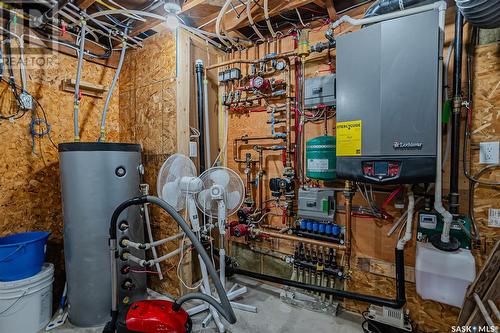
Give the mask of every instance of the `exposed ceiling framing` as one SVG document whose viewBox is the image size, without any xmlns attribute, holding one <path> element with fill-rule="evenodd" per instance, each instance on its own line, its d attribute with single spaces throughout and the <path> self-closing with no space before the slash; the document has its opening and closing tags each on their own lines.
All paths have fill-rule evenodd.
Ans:
<svg viewBox="0 0 500 333">
<path fill-rule="evenodd" d="M 85 47 L 89 52 L 102 53 L 102 46 L 109 48 L 109 38 L 113 48 L 119 47 L 123 27 L 116 25 L 117 21 L 125 22 L 128 17 L 121 15 L 111 17 L 99 17 L 105 24 L 104 28 L 100 23 L 91 20 L 88 16 L 98 11 L 111 9 L 124 8 L 135 10 L 145 10 L 158 15 L 166 17 L 167 13 L 164 7 L 164 0 L 58 0 L 46 0 L 43 8 L 41 3 L 36 5 L 46 11 L 51 5 L 57 9 L 55 18 L 65 20 L 69 25 L 68 34 L 60 34 L 60 26 L 52 21 L 44 26 L 44 30 L 38 29 L 36 34 L 54 37 L 62 41 L 76 44 L 78 29 L 79 16 L 86 18 L 90 29 L 94 31 L 93 35 L 96 42 L 88 42 Z M 336 20 L 339 9 L 341 13 L 347 8 L 352 8 L 371 0 L 270 0 L 268 4 L 270 21 L 276 31 L 284 31 L 296 26 L 300 28 L 303 20 L 312 27 L 318 26 L 324 23 L 324 19 Z M 181 4 L 181 11 L 177 14 L 186 24 L 192 27 L 201 29 L 209 33 L 215 32 L 216 19 L 226 0 L 185 0 Z M 231 5 L 223 16 L 222 25 L 223 29 L 229 36 L 255 40 L 254 32 L 249 26 L 246 10 L 246 0 L 232 0 Z M 161 24 L 163 20 L 148 18 L 144 21 L 133 21 L 128 34 L 130 46 L 139 47 L 143 38 L 147 38 Z M 269 35 L 265 20 L 263 5 L 263 0 L 251 0 L 251 13 L 254 21 L 264 35 Z M 23 10 L 26 15 L 31 8 L 26 2 L 21 1 L 11 2 L 0 2 L 4 8 Z M 94 59 L 94 61 L 114 66 L 116 54 L 107 59 Z M 63 52 L 74 55 L 75 51 L 69 47 L 62 46 L 58 48 Z M 4 14 L 3 19 L 8 17 Z"/>
</svg>

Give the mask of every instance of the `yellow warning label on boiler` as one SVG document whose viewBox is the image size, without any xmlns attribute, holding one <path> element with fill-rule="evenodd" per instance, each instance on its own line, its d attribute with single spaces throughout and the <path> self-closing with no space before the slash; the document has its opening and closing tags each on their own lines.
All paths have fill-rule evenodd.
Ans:
<svg viewBox="0 0 500 333">
<path fill-rule="evenodd" d="M 339 122 L 336 124 L 337 156 L 361 156 L 362 136 L 362 120 L 353 120 L 355 121 Z"/>
</svg>

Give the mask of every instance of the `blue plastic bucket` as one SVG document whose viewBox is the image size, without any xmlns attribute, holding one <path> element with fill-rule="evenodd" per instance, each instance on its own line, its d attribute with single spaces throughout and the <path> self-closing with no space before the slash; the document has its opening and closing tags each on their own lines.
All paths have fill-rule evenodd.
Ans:
<svg viewBox="0 0 500 333">
<path fill-rule="evenodd" d="M 45 258 L 45 246 L 50 233 L 48 232 L 25 232 L 4 237 L 0 237 L 0 281 L 13 281 L 28 278 L 37 274 L 40 272 Z"/>
</svg>

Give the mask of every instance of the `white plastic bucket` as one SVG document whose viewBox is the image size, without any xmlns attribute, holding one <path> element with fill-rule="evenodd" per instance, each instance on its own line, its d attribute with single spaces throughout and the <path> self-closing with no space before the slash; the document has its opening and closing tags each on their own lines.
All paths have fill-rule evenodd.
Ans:
<svg viewBox="0 0 500 333">
<path fill-rule="evenodd" d="M 44 328 L 50 320 L 52 311 L 52 289 L 54 269 L 53 265 L 49 263 L 45 263 L 38 274 L 29 278 L 15 281 L 4 282 L 0 282 L 0 332 L 25 333 L 35 333 Z"/>
</svg>

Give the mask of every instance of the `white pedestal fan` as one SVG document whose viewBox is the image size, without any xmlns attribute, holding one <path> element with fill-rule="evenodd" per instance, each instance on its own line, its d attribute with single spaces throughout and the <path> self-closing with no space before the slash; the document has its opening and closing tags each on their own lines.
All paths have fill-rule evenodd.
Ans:
<svg viewBox="0 0 500 333">
<path fill-rule="evenodd" d="M 219 231 L 219 251 L 220 273 L 220 279 L 224 287 L 226 287 L 225 266 L 225 245 L 226 223 L 227 217 L 233 214 L 241 207 L 244 197 L 244 187 L 243 182 L 239 175 L 230 169 L 222 167 L 213 167 L 202 173 L 199 178 L 203 181 L 203 190 L 198 193 L 196 203 L 199 209 L 207 216 L 211 218 L 217 219 Z M 247 292 L 247 287 L 239 287 L 236 283 L 227 293 L 229 300 L 233 300 Z M 230 302 L 233 308 L 251 312 L 257 312 L 257 307 L 235 302 Z M 203 304 L 187 310 L 189 316 L 201 312 L 209 308 Z M 214 310 L 202 321 L 202 327 L 206 327 L 212 319 Z M 210 292 L 210 286 L 207 282 L 204 287 L 205 292 Z M 221 327 L 217 325 L 221 333 Z"/>
<path fill-rule="evenodd" d="M 225 168 L 212 168 L 205 171 L 200 177 L 196 177 L 196 168 L 193 162 L 183 154 L 174 154 L 165 161 L 160 170 L 157 181 L 158 196 L 179 211 L 185 208 L 187 209 L 192 228 L 200 239 L 203 231 L 209 233 L 210 230 L 200 228 L 197 206 L 205 215 L 218 220 L 220 239 L 220 279 L 225 287 L 225 256 L 224 241 L 226 217 L 237 211 L 243 202 L 244 188 L 241 178 L 232 170 Z M 186 311 L 191 315 L 210 309 L 209 315 L 201 322 L 204 327 L 213 319 L 220 333 L 226 331 L 218 313 L 213 307 L 203 304 Z M 200 289 L 206 294 L 212 296 L 208 273 L 203 261 L 199 259 L 203 285 Z M 232 300 L 247 292 L 247 288 L 234 285 L 227 294 L 229 299 Z M 231 302 L 231 305 L 235 308 L 247 311 L 256 312 L 256 307 L 238 303 Z"/>
</svg>

